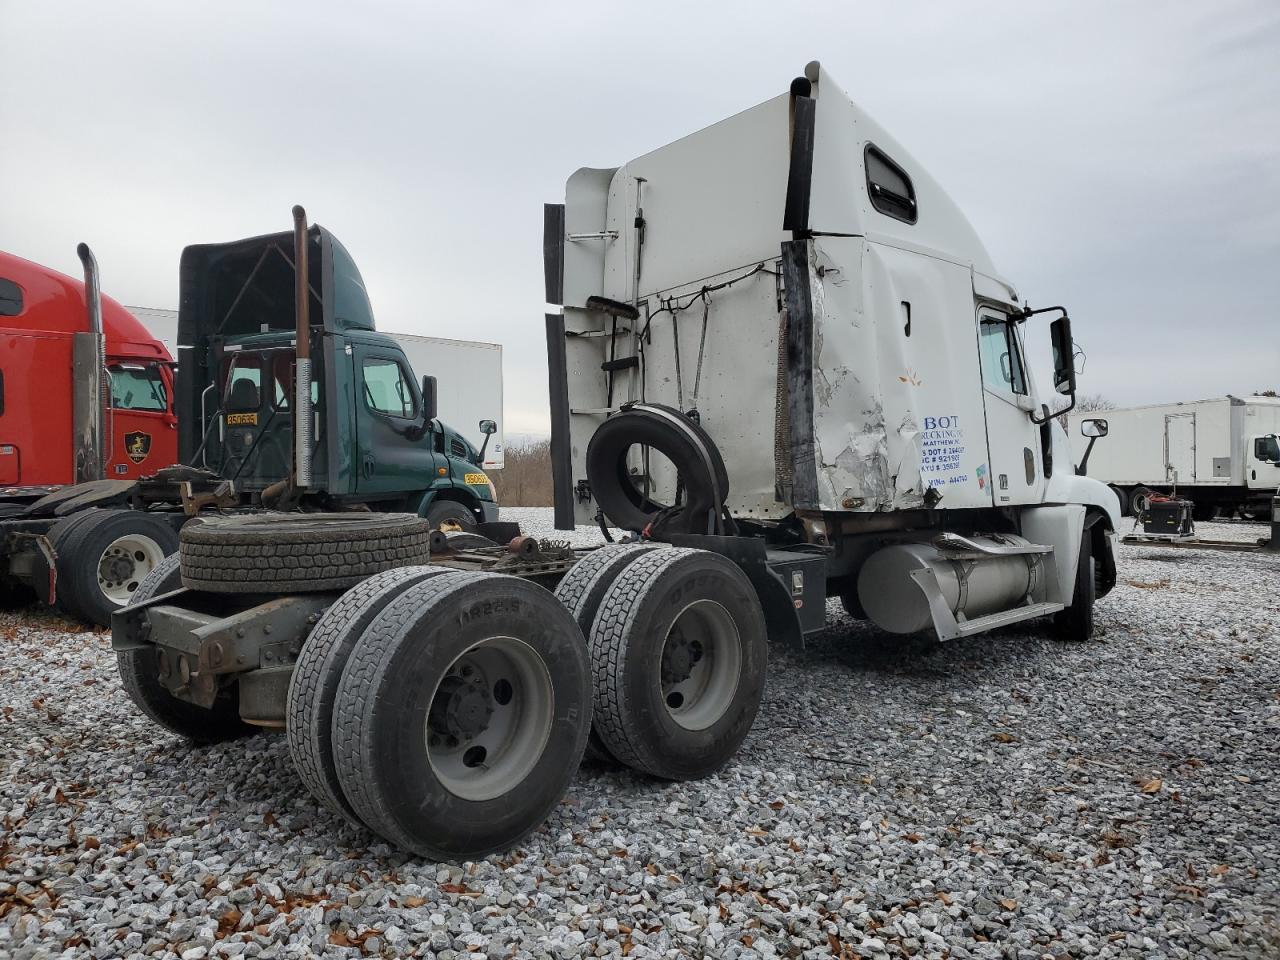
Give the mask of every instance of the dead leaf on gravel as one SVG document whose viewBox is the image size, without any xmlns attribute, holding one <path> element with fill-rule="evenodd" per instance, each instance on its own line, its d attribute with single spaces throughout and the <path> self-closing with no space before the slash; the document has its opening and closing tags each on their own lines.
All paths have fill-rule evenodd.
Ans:
<svg viewBox="0 0 1280 960">
<path fill-rule="evenodd" d="M 1139 781 L 1141 792 L 1147 794 L 1155 794 L 1162 790 L 1164 785 L 1162 779 L 1156 778 L 1143 781 Z"/>
<path fill-rule="evenodd" d="M 408 908 L 415 908 L 423 906 L 427 901 L 425 897 L 417 896 L 410 896 L 403 899 L 402 904 Z"/>
<path fill-rule="evenodd" d="M 1230 870 L 1230 866 L 1225 864 L 1217 864 L 1209 870 L 1209 875 L 1216 877 L 1225 875 Z"/>
<path fill-rule="evenodd" d="M 769 803 L 768 806 L 771 809 L 776 811 L 785 808 L 785 802 L 781 800 L 777 800 Z"/>
<path fill-rule="evenodd" d="M 1013 735 L 1003 731 L 993 733 L 993 739 L 999 742 L 1008 744 L 1017 742 L 1015 737 Z"/>
<path fill-rule="evenodd" d="M 1016 910 L 1018 905 L 1016 900 L 1010 899 L 1004 899 L 999 902 L 1006 910 L 1011 911 Z"/>
<path fill-rule="evenodd" d="M 952 900 L 949 894 L 939 890 L 936 895 L 939 900 L 946 906 L 951 906 Z"/>
</svg>

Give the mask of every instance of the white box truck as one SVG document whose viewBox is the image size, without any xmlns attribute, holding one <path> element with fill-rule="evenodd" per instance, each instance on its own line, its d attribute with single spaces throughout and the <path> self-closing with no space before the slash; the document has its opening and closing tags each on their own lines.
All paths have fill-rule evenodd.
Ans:
<svg viewBox="0 0 1280 960">
<path fill-rule="evenodd" d="M 1269 516 L 1271 499 L 1280 483 L 1280 397 L 1225 397 L 1186 402 L 1140 406 L 1099 412 L 1096 417 L 1107 421 L 1107 438 L 1095 447 L 1087 462 L 1088 475 L 1112 486 L 1128 513 L 1139 514 L 1151 493 L 1177 493 L 1195 502 L 1194 518 L 1207 521 L 1217 513 L 1228 516 L 1235 512 L 1248 519 Z"/>
<path fill-rule="evenodd" d="M 479 450 L 484 449 L 483 469 L 502 469 L 504 461 L 502 348 L 500 344 L 397 333 L 388 333 L 400 345 L 418 377 L 432 375 L 437 381 L 439 417 L 463 435 Z M 128 310 L 176 355 L 177 351 L 177 310 L 129 306 Z M 498 428 L 485 445 L 485 437 L 479 429 L 479 421 L 494 420 Z"/>
</svg>

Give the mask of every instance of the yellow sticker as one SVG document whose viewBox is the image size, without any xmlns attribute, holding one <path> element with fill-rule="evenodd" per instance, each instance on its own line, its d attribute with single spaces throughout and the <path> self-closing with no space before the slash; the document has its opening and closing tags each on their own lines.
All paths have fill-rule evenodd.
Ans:
<svg viewBox="0 0 1280 960">
<path fill-rule="evenodd" d="M 226 415 L 226 425 L 246 425 L 253 426 L 257 425 L 258 417 L 256 413 L 232 413 Z"/>
<path fill-rule="evenodd" d="M 482 473 L 468 473 L 464 475 L 464 483 L 468 485 L 488 485 L 489 481 L 486 474 Z"/>
</svg>

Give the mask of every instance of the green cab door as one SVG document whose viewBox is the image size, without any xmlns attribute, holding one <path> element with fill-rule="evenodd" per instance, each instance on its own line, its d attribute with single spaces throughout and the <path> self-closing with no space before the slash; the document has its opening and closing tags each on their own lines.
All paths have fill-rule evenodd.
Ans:
<svg viewBox="0 0 1280 960">
<path fill-rule="evenodd" d="M 382 345 L 355 343 L 353 348 L 357 461 L 353 466 L 357 479 L 357 492 L 362 498 L 377 499 L 381 494 L 390 497 L 423 490 L 435 480 L 438 468 L 444 465 L 432 450 L 431 433 L 422 436 L 422 399 L 403 354 L 393 348 Z"/>
</svg>

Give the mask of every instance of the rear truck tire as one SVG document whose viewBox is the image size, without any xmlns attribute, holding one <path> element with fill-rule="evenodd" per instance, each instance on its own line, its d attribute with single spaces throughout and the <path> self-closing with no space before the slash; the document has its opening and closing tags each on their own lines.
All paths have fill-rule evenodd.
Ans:
<svg viewBox="0 0 1280 960">
<path fill-rule="evenodd" d="M 1240 520 L 1251 522 L 1259 521 L 1263 515 L 1264 511 L 1262 507 L 1256 508 L 1251 505 L 1240 505 L 1235 509 Z"/>
<path fill-rule="evenodd" d="M 589 637 L 600 604 L 608 589 L 623 570 L 646 552 L 654 549 L 653 545 L 638 543 L 605 545 L 591 552 L 573 566 L 556 587 L 554 595 L 574 618 L 585 637 Z M 618 763 L 593 725 L 584 756 L 590 761 Z"/>
<path fill-rule="evenodd" d="M 439 529 L 442 523 L 456 523 L 464 531 L 471 532 L 476 530 L 478 526 L 474 513 L 461 503 L 449 500 L 436 500 L 428 507 L 425 517 L 429 523 L 431 529 Z"/>
<path fill-rule="evenodd" d="M 77 619 L 103 627 L 110 627 L 110 614 L 126 605 L 148 575 L 167 557 L 177 552 L 179 537 L 168 519 L 143 510 L 88 510 L 80 517 L 72 517 L 65 521 L 68 525 L 54 543 L 56 557 L 58 605 Z"/>
<path fill-rule="evenodd" d="M 1151 496 L 1153 492 L 1148 488 L 1144 486 L 1138 486 L 1131 490 L 1129 496 L 1129 511 L 1131 516 L 1139 518 L 1145 513 Z"/>
<path fill-rule="evenodd" d="M 1077 564 L 1072 602 L 1063 610 L 1055 614 L 1053 620 L 1056 631 L 1060 639 L 1071 642 L 1083 642 L 1091 639 L 1094 632 L 1093 610 L 1096 597 L 1096 579 L 1092 546 L 1092 537 L 1090 529 L 1085 529 L 1082 535 L 1080 553 Z"/>
<path fill-rule="evenodd" d="M 55 559 L 59 556 L 63 544 L 68 536 L 79 524 L 98 512 L 95 508 L 76 513 L 54 523 L 46 536 L 54 551 Z M 69 594 L 69 590 L 64 593 L 59 591 L 55 585 L 53 601 L 55 608 L 74 618 L 79 616 L 68 607 L 66 598 Z M 62 578 L 59 570 L 58 580 Z"/>
<path fill-rule="evenodd" d="M 762 606 L 746 575 L 728 559 L 712 552 L 674 547 L 655 550 L 633 561 L 614 581 L 603 598 L 589 638 L 595 686 L 595 725 L 611 755 L 633 768 L 671 781 L 705 777 L 729 761 L 746 737 L 757 713 L 764 688 L 767 659 L 767 636 Z"/>
<path fill-rule="evenodd" d="M 427 857 L 452 860 L 477 859 L 491 852 L 508 849 L 537 828 L 560 802 L 579 765 L 591 722 L 591 669 L 586 644 L 574 620 L 550 592 L 528 581 L 493 573 L 450 572 L 407 588 L 366 629 L 348 659 L 334 704 L 333 755 L 343 792 L 355 813 L 372 830 L 399 847 Z"/>
<path fill-rule="evenodd" d="M 160 681 L 155 648 L 148 647 L 117 651 L 117 667 L 125 692 L 142 713 L 158 725 L 197 744 L 209 744 L 238 738 L 255 732 L 255 728 L 240 719 L 237 694 L 234 687 L 219 698 L 212 709 L 206 709 L 173 697 Z M 172 554 L 161 562 L 143 581 L 133 595 L 130 603 L 141 603 L 152 598 L 181 588 L 180 561 L 177 554 Z"/>
<path fill-rule="evenodd" d="M 1218 512 L 1218 508 L 1216 504 L 1208 503 L 1197 503 L 1193 505 L 1192 517 L 1196 522 L 1209 522 L 1215 519 Z"/>
<path fill-rule="evenodd" d="M 263 513 L 199 519 L 188 523 L 181 532 L 182 580 L 186 587 L 216 593 L 317 592 L 348 589 L 370 576 L 395 568 L 429 563 L 429 523 L 413 514 L 314 513 L 308 514 Z"/>
<path fill-rule="evenodd" d="M 352 587 L 328 608 L 305 641 L 290 680 L 286 709 L 286 735 L 293 763 L 304 784 L 317 800 L 355 825 L 364 826 L 344 796 L 332 752 L 332 731 L 336 693 L 350 653 L 374 619 L 410 586 L 449 571 L 443 567 L 413 566 L 382 572 Z"/>
<path fill-rule="evenodd" d="M 1113 485 L 1109 485 L 1109 489 L 1114 493 L 1118 500 L 1120 513 L 1122 517 L 1132 516 L 1129 503 L 1129 498 L 1124 489 L 1118 486 Z"/>
</svg>

